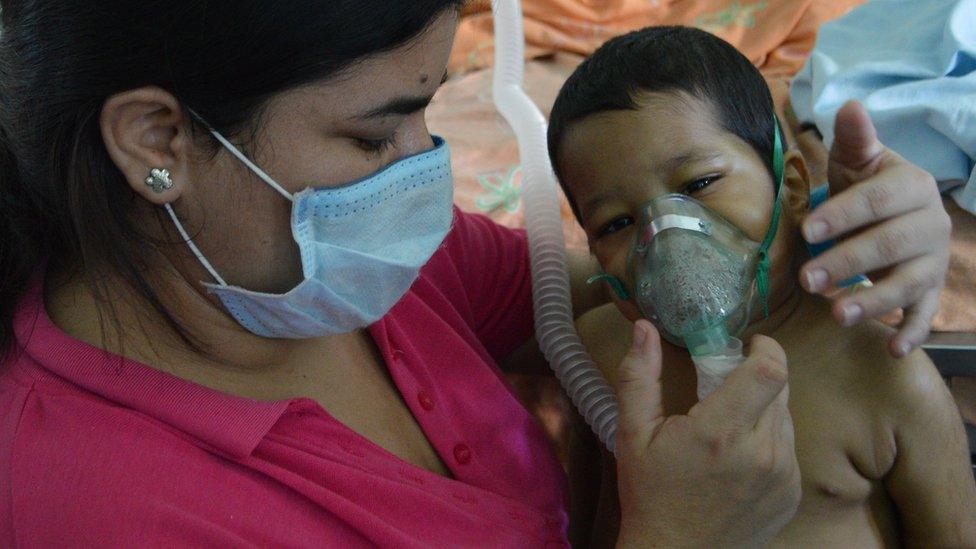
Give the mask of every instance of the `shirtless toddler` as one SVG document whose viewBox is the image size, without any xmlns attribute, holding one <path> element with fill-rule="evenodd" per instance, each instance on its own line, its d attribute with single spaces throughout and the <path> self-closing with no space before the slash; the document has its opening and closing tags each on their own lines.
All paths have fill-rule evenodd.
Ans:
<svg viewBox="0 0 976 549">
<path fill-rule="evenodd" d="M 579 319 L 582 339 L 612 383 L 616 367 L 629 349 L 633 322 L 648 312 L 635 304 L 634 244 L 655 234 L 637 231 L 650 200 L 675 193 L 692 198 L 741 232 L 758 247 L 771 232 L 777 198 L 776 126 L 772 98 L 762 75 L 734 47 L 703 31 L 676 27 L 648 28 L 610 41 L 579 67 L 561 91 L 552 112 L 549 140 L 554 167 L 594 254 L 607 274 L 617 279 L 624 297 Z M 844 329 L 834 321 L 828 300 L 804 292 L 796 281 L 800 265 L 809 255 L 797 228 L 809 209 L 811 189 L 803 157 L 787 150 L 780 163 L 783 172 L 778 229 L 769 244 L 768 295 L 748 311 L 742 341 L 759 332 L 777 340 L 787 352 L 790 370 L 789 405 L 795 426 L 797 453 L 803 481 L 803 499 L 795 519 L 780 533 L 773 545 L 794 546 L 857 547 L 912 545 L 935 546 L 976 546 L 976 491 L 961 421 L 939 373 L 921 351 L 896 360 L 885 352 L 889 329 L 874 321 Z M 665 415 L 687 414 L 697 402 L 695 369 L 685 348 L 665 343 L 662 376 Z M 690 278 L 714 259 L 706 253 L 685 258 Z M 613 538 L 613 495 L 607 495 L 602 512 L 607 532 Z"/>
</svg>

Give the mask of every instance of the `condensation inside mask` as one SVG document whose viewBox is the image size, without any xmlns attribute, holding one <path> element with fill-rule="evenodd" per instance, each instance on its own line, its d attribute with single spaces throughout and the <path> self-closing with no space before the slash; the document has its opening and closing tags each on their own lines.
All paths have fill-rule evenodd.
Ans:
<svg viewBox="0 0 976 549">
<path fill-rule="evenodd" d="M 635 299 L 642 314 L 657 326 L 665 338 L 674 343 L 684 345 L 698 333 L 717 328 L 732 336 L 739 335 L 748 323 L 756 293 L 755 276 L 760 245 L 708 208 L 691 198 L 683 195 L 666 195 L 649 203 L 638 231 L 640 240 L 632 253 L 631 267 L 636 289 Z"/>
</svg>

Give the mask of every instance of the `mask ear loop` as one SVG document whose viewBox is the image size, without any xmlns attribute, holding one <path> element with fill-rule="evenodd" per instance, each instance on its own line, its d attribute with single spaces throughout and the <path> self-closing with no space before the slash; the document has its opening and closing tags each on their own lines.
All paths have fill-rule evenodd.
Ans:
<svg viewBox="0 0 976 549">
<path fill-rule="evenodd" d="M 204 125 L 211 134 L 231 153 L 249 168 L 255 174 L 267 184 L 280 194 L 290 201 L 294 203 L 294 198 L 292 194 L 287 191 L 282 187 L 272 178 L 245 155 L 234 145 L 215 129 L 208 124 L 198 115 L 192 109 L 188 109 L 191 115 Z"/>
<path fill-rule="evenodd" d="M 610 286 L 619 299 L 623 301 L 631 301 L 631 296 L 622 283 L 617 277 L 604 273 L 590 277 L 587 281 L 587 285 L 591 285 L 599 281 L 603 281 L 610 285 Z"/>
<path fill-rule="evenodd" d="M 237 148 L 212 127 L 192 109 L 187 108 L 191 116 L 206 127 L 209 132 L 230 152 L 241 161 L 266 183 L 290 201 L 294 202 L 294 197 L 283 188 L 248 158 Z M 184 241 L 198 260 L 220 286 L 229 286 L 227 284 L 193 241 L 176 215 L 170 203 L 164 205 L 166 210 Z"/>
<path fill-rule="evenodd" d="M 774 176 L 776 180 L 776 193 L 771 224 L 766 236 L 758 252 L 759 258 L 756 278 L 758 291 L 762 301 L 765 317 L 770 317 L 769 305 L 768 301 L 770 292 L 769 273 L 771 262 L 769 251 L 777 233 L 782 209 L 781 198 L 785 177 L 785 160 L 783 143 L 778 118 L 774 115 L 774 155 L 773 160 Z"/>
<path fill-rule="evenodd" d="M 184 241 L 200 262 L 220 286 L 226 287 L 228 285 L 195 244 L 176 215 L 171 205 L 168 202 L 164 207 L 173 221 L 177 229 Z"/>
</svg>

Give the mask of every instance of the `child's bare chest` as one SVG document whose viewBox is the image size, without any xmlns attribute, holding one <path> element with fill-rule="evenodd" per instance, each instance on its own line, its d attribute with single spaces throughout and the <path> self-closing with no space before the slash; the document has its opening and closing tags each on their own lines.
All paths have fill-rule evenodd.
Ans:
<svg viewBox="0 0 976 549">
<path fill-rule="evenodd" d="M 823 546 L 834 540 L 842 545 L 863 547 L 888 546 L 896 540 L 897 526 L 894 507 L 884 487 L 883 480 L 893 464 L 896 448 L 892 432 L 871 405 L 870 389 L 855 383 L 848 383 L 821 360 L 814 364 L 794 360 L 791 365 L 790 408 L 795 430 L 796 451 L 802 478 L 803 494 L 800 507 L 794 519 L 777 539 L 785 545 L 794 546 L 812 543 Z"/>
<path fill-rule="evenodd" d="M 894 505 L 883 486 L 884 450 L 877 447 L 880 437 L 857 413 L 840 406 L 809 405 L 807 394 L 799 398 L 791 398 L 790 407 L 794 422 L 797 457 L 801 473 L 803 493 L 800 506 L 793 520 L 779 535 L 774 546 L 824 546 L 877 547 L 892 546 L 897 538 L 897 525 Z"/>
<path fill-rule="evenodd" d="M 794 425 L 796 451 L 802 478 L 803 496 L 797 515 L 776 539 L 774 545 L 790 546 L 890 546 L 895 543 L 897 531 L 894 507 L 883 486 L 882 479 L 892 465 L 895 455 L 894 439 L 880 417 L 873 413 L 870 395 L 863 393 L 871 389 L 855 384 L 847 384 L 843 376 L 825 366 L 825 361 L 838 360 L 822 350 L 817 354 L 798 358 L 795 351 L 790 358 L 790 410 Z M 695 378 L 693 366 L 687 358 L 664 350 L 675 369 L 665 369 L 662 378 L 666 396 L 666 413 L 685 413 L 695 402 Z M 834 361 L 834 366 L 845 367 Z"/>
</svg>

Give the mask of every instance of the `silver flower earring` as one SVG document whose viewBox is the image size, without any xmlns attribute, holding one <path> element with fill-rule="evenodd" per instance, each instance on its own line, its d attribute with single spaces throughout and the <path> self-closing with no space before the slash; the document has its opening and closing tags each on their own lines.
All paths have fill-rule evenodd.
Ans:
<svg viewBox="0 0 976 549">
<path fill-rule="evenodd" d="M 148 186 L 157 194 L 161 194 L 167 190 L 171 189 L 174 185 L 174 183 L 170 176 L 170 172 L 168 170 L 159 168 L 152 168 L 149 175 L 144 182 Z"/>
</svg>

